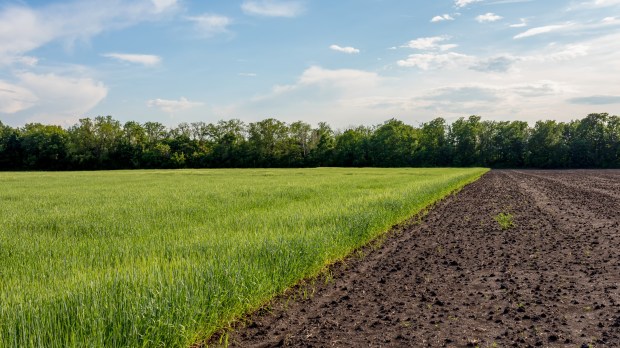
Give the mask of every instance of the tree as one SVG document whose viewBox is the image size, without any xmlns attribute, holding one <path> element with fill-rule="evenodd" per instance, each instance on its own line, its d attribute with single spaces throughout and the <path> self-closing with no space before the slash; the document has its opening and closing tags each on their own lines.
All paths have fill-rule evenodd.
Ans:
<svg viewBox="0 0 620 348">
<path fill-rule="evenodd" d="M 337 166 L 348 167 L 359 167 L 370 166 L 371 162 L 369 150 L 369 144 L 372 133 L 372 129 L 364 126 L 359 126 L 352 129 L 346 129 L 343 133 L 336 135 L 333 159 L 334 159 L 333 164 Z"/>
<path fill-rule="evenodd" d="M 415 154 L 415 162 L 416 166 L 430 167 L 441 166 L 448 166 L 451 162 L 451 157 L 450 148 L 446 134 L 447 125 L 443 118 L 437 118 L 429 122 L 423 124 L 419 133 L 419 145 L 418 150 Z"/>
<path fill-rule="evenodd" d="M 248 148 L 253 162 L 250 166 L 257 167 L 277 167 L 283 164 L 282 158 L 286 150 L 286 142 L 288 135 L 288 128 L 286 124 L 273 118 L 269 118 L 258 122 L 250 123 L 248 130 Z"/>
<path fill-rule="evenodd" d="M 370 147 L 370 157 L 373 165 L 381 167 L 401 167 L 413 165 L 413 158 L 418 146 L 418 131 L 411 126 L 405 124 L 401 121 L 394 119 L 390 119 L 375 129 L 369 141 Z"/>
<path fill-rule="evenodd" d="M 118 148 L 119 163 L 122 168 L 141 168 L 141 163 L 142 155 L 146 147 L 146 135 L 144 127 L 140 123 L 133 121 L 129 121 L 124 124 L 121 137 Z"/>
<path fill-rule="evenodd" d="M 513 168 L 525 166 L 525 156 L 526 148 L 529 136 L 529 130 L 527 122 L 521 121 L 506 122 L 501 122 L 495 123 L 495 129 L 493 141 L 495 145 L 494 149 L 494 153 L 491 161 L 485 162 L 485 164 L 494 167 L 508 167 Z"/>
<path fill-rule="evenodd" d="M 110 116 L 97 116 L 94 123 L 95 143 L 95 155 L 97 159 L 97 167 L 100 168 L 115 169 L 121 167 L 119 155 L 118 151 L 123 132 L 119 121 L 115 120 Z"/>
<path fill-rule="evenodd" d="M 5 170 L 18 169 L 22 167 L 21 138 L 19 130 L 5 125 L 0 121 L 0 170 Z"/>
<path fill-rule="evenodd" d="M 94 169 L 97 167 L 96 140 L 95 128 L 94 124 L 90 118 L 83 118 L 75 125 L 69 129 L 68 161 L 70 162 L 70 168 L 75 169 Z"/>
<path fill-rule="evenodd" d="M 66 131 L 58 126 L 43 125 L 39 123 L 26 124 L 22 132 L 21 144 L 24 167 L 28 169 L 49 170 L 64 169 L 67 154 L 67 147 L 68 135 Z"/>
<path fill-rule="evenodd" d="M 565 124 L 554 121 L 538 121 L 532 130 L 526 146 L 525 165 L 529 167 L 544 168 L 562 168 L 568 166 L 568 149 L 564 135 Z"/>
<path fill-rule="evenodd" d="M 319 122 L 318 128 L 314 129 L 312 133 L 313 142 L 317 145 L 310 150 L 308 164 L 310 166 L 330 166 L 333 162 L 333 155 L 336 142 L 335 139 L 334 132 L 328 124 L 324 122 Z"/>
<path fill-rule="evenodd" d="M 572 164 L 574 167 L 583 168 L 606 167 L 606 152 L 608 149 L 607 138 L 607 124 L 609 117 L 607 113 L 601 114 L 590 114 L 582 120 L 571 123 L 572 136 L 570 145 Z"/>
<path fill-rule="evenodd" d="M 245 135 L 247 131 L 247 126 L 241 121 L 237 119 L 232 119 L 227 121 L 221 120 L 216 125 L 208 124 L 208 138 L 214 143 L 210 155 L 210 165 L 216 167 L 233 167 L 252 166 L 245 163 L 253 161 L 246 160 L 245 156 L 249 156 L 247 153 Z"/>
<path fill-rule="evenodd" d="M 287 167 L 304 167 L 308 165 L 310 153 L 316 147 L 318 140 L 313 133 L 312 127 L 308 124 L 301 121 L 297 121 L 288 126 L 289 132 L 288 139 L 288 143 L 286 147 L 285 161 Z"/>
<path fill-rule="evenodd" d="M 466 120 L 462 117 L 455 121 L 450 128 L 449 135 L 453 148 L 453 154 L 454 165 L 464 167 L 481 165 L 480 154 L 480 136 L 482 127 L 479 116 L 473 115 Z"/>
<path fill-rule="evenodd" d="M 606 129 L 605 136 L 606 142 L 608 146 L 606 153 L 605 164 L 606 167 L 615 168 L 620 168 L 620 117 L 616 116 L 609 116 Z"/>
</svg>

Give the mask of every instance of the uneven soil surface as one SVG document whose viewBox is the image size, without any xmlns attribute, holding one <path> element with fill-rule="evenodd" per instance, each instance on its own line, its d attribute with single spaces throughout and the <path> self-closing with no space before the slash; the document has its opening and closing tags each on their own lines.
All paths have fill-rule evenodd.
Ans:
<svg viewBox="0 0 620 348">
<path fill-rule="evenodd" d="M 380 247 L 366 248 L 364 257 L 353 257 L 332 268 L 332 279 L 296 289 L 288 298 L 281 298 L 245 321 L 229 338 L 231 346 L 246 347 L 299 346 L 310 347 L 620 347 L 620 171 L 507 171 L 490 171 L 477 181 L 437 205 L 420 223 L 390 234 Z M 499 213 L 513 214 L 514 227 L 503 230 L 495 219 Z"/>
</svg>

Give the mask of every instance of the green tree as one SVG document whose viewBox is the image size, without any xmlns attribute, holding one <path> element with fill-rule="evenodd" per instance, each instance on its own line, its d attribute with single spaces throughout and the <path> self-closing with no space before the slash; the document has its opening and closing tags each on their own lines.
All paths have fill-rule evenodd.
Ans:
<svg viewBox="0 0 620 348">
<path fill-rule="evenodd" d="M 620 168 L 620 117 L 616 116 L 609 116 L 607 124 L 606 133 L 606 141 L 608 145 L 608 148 L 606 152 L 606 159 L 605 159 L 607 167 Z"/>
<path fill-rule="evenodd" d="M 235 167 L 252 166 L 248 163 L 254 162 L 245 158 L 250 155 L 247 153 L 245 136 L 247 132 L 247 126 L 241 121 L 237 119 L 226 120 L 228 121 L 221 120 L 216 125 L 210 124 L 207 127 L 208 140 L 213 144 L 209 159 L 210 166 L 217 167 Z"/>
<path fill-rule="evenodd" d="M 24 166 L 29 169 L 55 170 L 64 168 L 67 155 L 67 148 L 68 134 L 65 130 L 58 126 L 45 125 L 38 123 L 26 124 L 22 132 L 21 146 Z"/>
<path fill-rule="evenodd" d="M 334 150 L 336 142 L 334 132 L 328 124 L 324 122 L 320 122 L 317 128 L 313 130 L 312 134 L 313 142 L 317 145 L 311 149 L 310 152 L 308 165 L 313 166 L 332 166 Z"/>
<path fill-rule="evenodd" d="M 21 168 L 22 164 L 21 143 L 21 136 L 19 130 L 5 125 L 0 120 L 0 170 L 12 170 Z"/>
<path fill-rule="evenodd" d="M 466 120 L 462 117 L 455 121 L 450 128 L 449 135 L 453 148 L 453 164 L 457 166 L 467 167 L 470 166 L 481 166 L 480 153 L 480 137 L 482 128 L 481 119 L 479 116 L 473 115 Z"/>
<path fill-rule="evenodd" d="M 143 153 L 146 147 L 146 135 L 144 127 L 140 123 L 133 121 L 129 121 L 124 124 L 121 137 L 118 148 L 119 163 L 122 168 L 141 168 L 141 161 Z"/>
<path fill-rule="evenodd" d="M 442 118 L 437 118 L 429 122 L 423 124 L 419 133 L 419 148 L 415 155 L 415 162 L 416 166 L 430 167 L 441 166 L 448 166 L 451 162 L 451 152 L 446 133 L 447 127 L 445 120 Z"/>
<path fill-rule="evenodd" d="M 494 124 L 495 132 L 493 132 L 493 137 L 494 151 L 492 159 L 484 164 L 493 167 L 511 167 L 509 168 L 523 167 L 525 163 L 526 148 L 529 136 L 529 128 L 527 122 L 521 121 L 513 121 L 511 122 L 505 121 L 503 122 L 498 122 Z"/>
<path fill-rule="evenodd" d="M 610 116 L 605 113 L 600 114 L 590 114 L 581 120 L 570 123 L 571 139 L 570 146 L 572 163 L 573 167 L 584 168 L 606 167 L 606 163 L 605 159 L 609 144 L 607 144 L 607 123 Z"/>
<path fill-rule="evenodd" d="M 120 157 L 118 152 L 120 143 L 123 136 L 123 131 L 120 122 L 112 118 L 112 116 L 97 116 L 94 121 L 95 143 L 95 155 L 97 159 L 97 167 L 112 169 L 120 167 L 119 158 Z"/>
<path fill-rule="evenodd" d="M 288 135 L 288 128 L 285 123 L 272 118 L 270 118 L 258 122 L 250 123 L 248 129 L 248 147 L 253 163 L 250 164 L 254 167 L 276 167 L 284 165 L 282 159 L 286 151 L 286 146 Z"/>
<path fill-rule="evenodd" d="M 68 158 L 72 169 L 96 169 L 97 165 L 97 156 L 96 151 L 97 143 L 94 122 L 89 118 L 84 118 L 79 120 L 79 122 L 68 130 L 69 135 Z"/>
<path fill-rule="evenodd" d="M 333 152 L 334 165 L 345 167 L 361 167 L 370 166 L 371 162 L 369 150 L 370 144 L 370 140 L 372 133 L 372 129 L 364 126 L 359 126 L 352 129 L 347 129 L 342 133 L 335 136 L 335 146 Z"/>
<path fill-rule="evenodd" d="M 418 147 L 418 131 L 411 126 L 405 124 L 401 121 L 394 119 L 390 119 L 375 129 L 370 138 L 370 156 L 373 166 L 386 167 L 400 167 L 413 165 L 413 157 Z"/>
<path fill-rule="evenodd" d="M 569 166 L 568 149 L 564 136 L 566 124 L 550 120 L 548 121 L 538 121 L 532 130 L 526 146 L 526 166 L 538 168 L 563 168 Z"/>
</svg>

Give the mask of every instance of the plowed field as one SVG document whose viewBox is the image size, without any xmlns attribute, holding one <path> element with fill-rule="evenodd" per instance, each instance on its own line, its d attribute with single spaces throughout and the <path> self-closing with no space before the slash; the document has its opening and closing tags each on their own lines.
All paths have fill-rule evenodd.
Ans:
<svg viewBox="0 0 620 348">
<path fill-rule="evenodd" d="M 294 297 L 282 298 L 247 320 L 243 327 L 230 334 L 229 341 L 234 346 L 382 347 L 395 346 L 424 347 L 563 347 L 620 347 L 620 171 L 507 171 L 490 171 L 478 181 L 440 203 L 417 224 L 390 234 L 381 246 L 365 248 L 365 257 L 352 257 L 331 269 L 333 277 L 329 282 L 319 282 L 292 291 Z M 495 218 L 501 213 L 509 215 L 514 226 L 502 228 Z M 312 296 L 300 296 L 304 291 Z"/>
</svg>

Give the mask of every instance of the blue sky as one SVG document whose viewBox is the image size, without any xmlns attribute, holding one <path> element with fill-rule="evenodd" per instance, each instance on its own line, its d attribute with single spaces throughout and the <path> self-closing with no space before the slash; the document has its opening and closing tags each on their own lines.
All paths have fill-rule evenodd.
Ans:
<svg viewBox="0 0 620 348">
<path fill-rule="evenodd" d="M 177 123 L 237 118 L 249 122 L 271 117 L 286 121 L 327 122 L 336 127 L 376 124 L 393 117 L 414 125 L 440 116 L 450 120 L 476 113 L 486 119 L 502 120 L 577 119 L 591 112 L 620 113 L 620 0 L 212 0 L 54 1 L 0 0 L 0 121 L 16 126 L 35 121 L 70 126 L 83 117 L 110 115 L 122 121 L 157 121 L 173 127 Z"/>
</svg>

